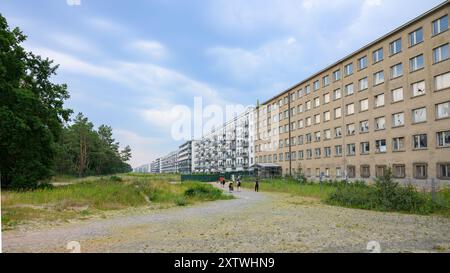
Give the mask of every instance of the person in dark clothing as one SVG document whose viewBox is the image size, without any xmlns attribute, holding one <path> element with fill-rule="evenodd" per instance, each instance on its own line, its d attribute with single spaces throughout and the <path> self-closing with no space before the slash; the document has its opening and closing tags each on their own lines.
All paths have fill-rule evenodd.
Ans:
<svg viewBox="0 0 450 273">
<path fill-rule="evenodd" d="M 255 185 L 255 192 L 259 192 L 259 178 L 260 177 L 256 176 Z"/>
<path fill-rule="evenodd" d="M 237 188 L 238 192 L 240 192 L 241 184 L 241 176 L 238 176 L 237 181 Z"/>
</svg>

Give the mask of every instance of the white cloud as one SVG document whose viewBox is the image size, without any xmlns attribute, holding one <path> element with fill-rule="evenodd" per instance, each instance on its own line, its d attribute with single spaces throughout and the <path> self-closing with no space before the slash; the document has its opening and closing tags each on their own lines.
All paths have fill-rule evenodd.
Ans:
<svg viewBox="0 0 450 273">
<path fill-rule="evenodd" d="M 123 26 L 117 23 L 105 18 L 101 18 L 95 17 L 97 18 L 88 18 L 86 22 L 89 26 L 102 31 L 112 33 L 120 33 L 127 32 L 127 29 Z"/>
<path fill-rule="evenodd" d="M 92 43 L 81 37 L 65 33 L 53 33 L 50 35 L 48 35 L 50 40 L 58 44 L 65 50 L 69 50 L 78 52 L 82 53 L 93 54 L 97 54 L 100 52 L 97 47 L 92 44 Z"/>
<path fill-rule="evenodd" d="M 231 75 L 234 80 L 241 81 L 255 81 L 278 80 L 274 78 L 287 70 L 292 70 L 296 68 L 301 64 L 300 61 L 303 54 L 302 47 L 294 37 L 289 37 L 284 39 L 272 41 L 262 45 L 255 49 L 251 49 L 220 47 L 208 48 L 207 53 L 215 64 L 216 68 L 222 71 L 226 71 L 225 75 Z M 279 72 L 272 73 L 277 70 Z"/>
<path fill-rule="evenodd" d="M 163 58 L 167 56 L 168 52 L 165 46 L 160 43 L 161 42 L 155 41 L 139 40 L 132 43 L 131 42 L 130 48 L 138 50 L 142 53 L 153 58 L 159 59 Z"/>
</svg>

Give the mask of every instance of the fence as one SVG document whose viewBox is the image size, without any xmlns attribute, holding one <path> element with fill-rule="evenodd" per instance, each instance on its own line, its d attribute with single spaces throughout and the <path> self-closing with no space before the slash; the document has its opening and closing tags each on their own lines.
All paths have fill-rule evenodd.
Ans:
<svg viewBox="0 0 450 273">
<path fill-rule="evenodd" d="M 181 181 L 188 181 L 207 182 L 211 182 L 218 181 L 220 177 L 224 177 L 227 180 L 231 180 L 233 175 L 236 179 L 239 175 L 242 177 L 248 176 L 252 174 L 249 172 L 228 172 L 230 173 L 225 173 L 219 174 L 221 173 L 211 174 L 182 174 L 181 177 Z"/>
</svg>

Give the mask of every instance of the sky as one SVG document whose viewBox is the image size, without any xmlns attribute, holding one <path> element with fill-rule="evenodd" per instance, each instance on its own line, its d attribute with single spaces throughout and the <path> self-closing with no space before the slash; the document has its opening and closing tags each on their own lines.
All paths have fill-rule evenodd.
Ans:
<svg viewBox="0 0 450 273">
<path fill-rule="evenodd" d="M 12 27 L 18 27 L 29 37 L 23 46 L 28 50 L 53 60 L 61 66 L 52 81 L 67 84 L 71 97 L 65 104 L 76 113 L 82 112 L 97 126 L 104 124 L 113 126 L 115 139 L 123 146 L 131 145 L 133 155 L 131 166 L 136 167 L 145 164 L 176 149 L 183 142 L 172 138 L 172 125 L 181 117 L 175 106 L 183 105 L 192 109 L 195 97 L 202 98 L 204 107 L 208 105 L 254 105 L 258 99 L 262 102 L 285 90 L 325 67 L 441 3 L 443 0 L 212 0 L 132 0 L 0 0 L 0 12 Z"/>
</svg>

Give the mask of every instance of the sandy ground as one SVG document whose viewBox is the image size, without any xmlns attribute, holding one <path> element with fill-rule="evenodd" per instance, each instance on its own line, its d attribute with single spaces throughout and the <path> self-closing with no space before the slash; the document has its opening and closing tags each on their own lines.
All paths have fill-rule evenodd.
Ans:
<svg viewBox="0 0 450 273">
<path fill-rule="evenodd" d="M 68 242 L 75 241 L 80 242 L 81 252 L 134 252 L 138 253 L 167 252 L 314 252 L 365 252 L 369 241 L 378 241 L 382 252 L 450 252 L 450 219 L 439 217 L 384 213 L 326 206 L 313 199 L 292 196 L 287 194 L 267 193 L 257 193 L 247 190 L 233 193 L 237 199 L 204 203 L 193 206 L 138 212 L 115 216 L 105 219 L 93 219 L 75 223 L 64 224 L 54 227 L 49 226 L 29 229 L 21 229 L 3 232 L 3 252 L 70 252 L 66 248 Z"/>
</svg>

